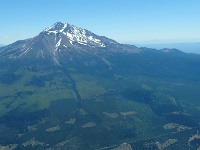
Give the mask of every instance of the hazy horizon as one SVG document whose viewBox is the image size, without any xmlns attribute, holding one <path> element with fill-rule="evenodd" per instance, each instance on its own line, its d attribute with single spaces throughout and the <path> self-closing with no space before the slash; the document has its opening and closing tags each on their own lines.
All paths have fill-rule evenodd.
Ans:
<svg viewBox="0 0 200 150">
<path fill-rule="evenodd" d="M 174 42 L 170 43 L 168 42 L 164 43 L 146 42 L 119 42 L 122 44 L 129 44 L 139 47 L 144 47 L 151 48 L 159 50 L 161 49 L 168 48 L 172 49 L 174 48 L 182 51 L 187 53 L 191 53 L 200 54 L 200 42 L 184 42 L 172 43 Z M 0 47 L 6 46 L 7 45 L 1 44 L 0 43 Z"/>
<path fill-rule="evenodd" d="M 188 0 L 179 0 L 175 1 L 171 0 L 167 1 L 147 1 L 143 0 L 139 1 L 133 0 L 128 0 L 125 2 L 112 0 L 108 1 L 104 0 L 95 2 L 86 0 L 68 1 L 61 0 L 58 2 L 54 0 L 45 0 L 41 1 L 37 0 L 32 0 L 28 1 L 22 0 L 18 1 L 4 0 L 2 7 L 0 10 L 1 23 L 0 40 L 0 44 L 10 44 L 16 41 L 34 37 L 39 34 L 42 30 L 58 21 L 71 24 L 88 30 L 96 34 L 108 37 L 122 43 L 129 41 L 136 43 L 136 42 L 155 41 L 161 41 L 164 43 L 171 41 L 174 43 L 185 41 L 186 42 L 194 42 L 198 39 L 200 39 L 200 29 L 199 31 L 200 22 L 199 18 L 200 14 L 199 7 L 200 1 L 196 0 L 186 1 Z"/>
<path fill-rule="evenodd" d="M 173 49 L 177 49 L 187 53 L 193 53 L 200 54 L 200 42 L 187 42 L 183 43 L 161 43 L 155 44 L 157 43 L 152 44 L 154 43 L 150 44 L 145 44 L 139 43 L 141 44 L 135 44 L 135 46 L 140 47 L 145 47 L 152 48 L 160 50 L 161 49 L 168 48 Z"/>
</svg>

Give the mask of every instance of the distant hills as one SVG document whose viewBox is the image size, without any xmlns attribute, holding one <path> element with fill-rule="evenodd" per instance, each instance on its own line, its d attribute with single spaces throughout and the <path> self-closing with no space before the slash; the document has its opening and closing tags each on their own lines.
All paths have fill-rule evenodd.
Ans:
<svg viewBox="0 0 200 150">
<path fill-rule="evenodd" d="M 136 46 L 141 47 L 146 47 L 158 49 L 169 48 L 174 48 L 178 49 L 187 53 L 193 53 L 200 54 L 200 42 L 191 42 L 187 43 L 187 42 L 185 43 L 176 43 L 160 44 L 136 44 Z"/>
</svg>

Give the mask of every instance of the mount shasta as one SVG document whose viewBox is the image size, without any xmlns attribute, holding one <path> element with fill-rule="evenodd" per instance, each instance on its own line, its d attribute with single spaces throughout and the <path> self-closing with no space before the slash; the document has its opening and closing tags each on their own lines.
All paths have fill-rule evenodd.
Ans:
<svg viewBox="0 0 200 150">
<path fill-rule="evenodd" d="M 106 37 L 97 35 L 85 29 L 80 28 L 73 25 L 58 22 L 44 30 L 36 36 L 32 38 L 18 41 L 14 43 L 0 48 L 0 149 L 72 149 L 76 150 L 89 149 L 179 149 L 196 149 L 200 148 L 200 135 L 198 134 L 200 119 L 200 95 L 199 91 L 200 85 L 200 55 L 185 53 L 176 49 L 164 49 L 158 50 L 143 47 L 139 48 L 133 45 L 121 44 L 113 40 Z"/>
</svg>

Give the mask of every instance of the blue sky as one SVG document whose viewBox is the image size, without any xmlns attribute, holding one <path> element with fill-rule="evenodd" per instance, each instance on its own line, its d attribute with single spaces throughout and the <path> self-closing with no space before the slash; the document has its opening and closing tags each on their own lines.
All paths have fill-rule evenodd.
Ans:
<svg viewBox="0 0 200 150">
<path fill-rule="evenodd" d="M 0 44 L 8 44 L 18 40 L 34 37 L 47 27 L 58 21 L 75 25 L 89 30 L 99 35 L 103 35 L 122 43 L 146 43 L 150 42 L 157 43 L 193 42 L 200 41 L 200 0 L 0 0 Z"/>
</svg>

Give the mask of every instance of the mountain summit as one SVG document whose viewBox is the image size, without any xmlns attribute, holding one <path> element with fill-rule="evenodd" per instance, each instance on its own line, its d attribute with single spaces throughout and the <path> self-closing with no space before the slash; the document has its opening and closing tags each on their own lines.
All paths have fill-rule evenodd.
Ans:
<svg viewBox="0 0 200 150">
<path fill-rule="evenodd" d="M 32 38 L 26 40 L 18 41 L 3 48 L 0 54 L 5 59 L 14 59 L 12 60 L 21 59 L 27 59 L 34 61 L 38 61 L 38 59 L 41 59 L 53 61 L 55 64 L 59 65 L 62 60 L 61 59 L 64 55 L 68 56 L 77 55 L 81 55 L 84 53 L 89 53 L 92 55 L 97 55 L 108 54 L 111 52 L 125 52 L 127 53 L 134 52 L 134 48 L 136 51 L 140 50 L 133 46 L 129 46 L 120 44 L 115 41 L 110 39 L 103 36 L 99 36 L 85 29 L 80 28 L 73 25 L 59 22 L 58 22 L 44 30 L 38 35 Z"/>
<path fill-rule="evenodd" d="M 199 90 L 200 86 L 200 56 L 183 53 L 175 49 L 168 49 L 158 50 L 146 48 L 138 48 L 132 45 L 119 44 L 115 41 L 105 37 L 97 35 L 87 30 L 68 24 L 58 22 L 53 25 L 40 32 L 37 36 L 26 40 L 21 40 L 7 46 L 0 48 L 0 149 L 35 150 L 42 149 L 69 150 L 120 149 L 131 147 L 138 150 L 145 149 L 174 149 L 199 149 L 200 143 L 198 134 L 200 119 L 200 94 Z M 125 142 L 130 142 L 130 144 L 121 144 Z"/>
<path fill-rule="evenodd" d="M 98 36 L 87 30 L 80 28 L 77 27 L 69 24 L 58 22 L 56 23 L 50 27 L 45 29 L 43 32 L 49 35 L 50 34 L 54 34 L 59 36 L 61 38 L 58 40 L 57 47 L 58 45 L 59 47 L 62 40 L 62 36 L 65 40 L 66 37 L 68 39 L 71 45 L 72 45 L 77 42 L 78 43 L 84 45 L 86 45 L 96 47 L 106 47 L 104 43 L 101 41 L 101 37 Z M 63 37 L 62 35 L 63 33 Z"/>
</svg>

